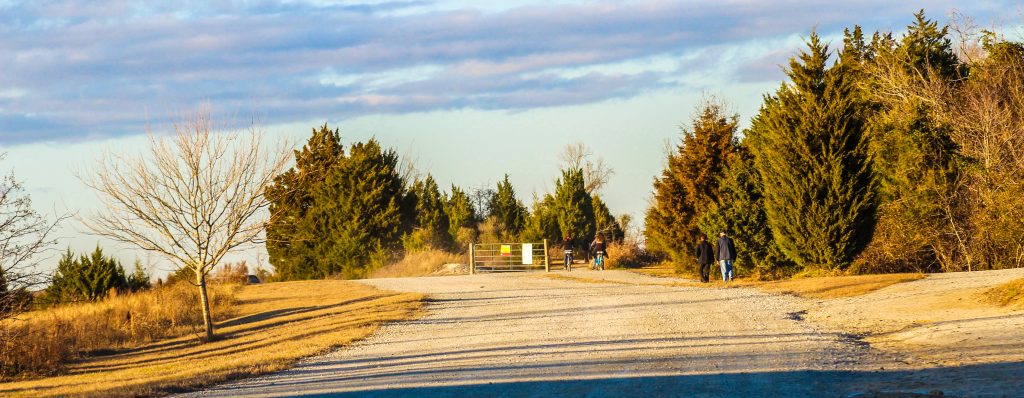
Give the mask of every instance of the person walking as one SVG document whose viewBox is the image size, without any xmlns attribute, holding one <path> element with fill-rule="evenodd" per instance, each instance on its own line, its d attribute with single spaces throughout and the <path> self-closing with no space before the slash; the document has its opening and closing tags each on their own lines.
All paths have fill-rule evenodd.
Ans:
<svg viewBox="0 0 1024 398">
<path fill-rule="evenodd" d="M 604 270 L 604 261 L 607 257 L 606 250 L 606 245 L 601 234 L 598 234 L 595 238 L 595 240 L 591 243 L 590 248 L 591 253 L 594 253 L 595 262 L 593 267 L 596 269 Z"/>
<path fill-rule="evenodd" d="M 736 252 L 735 247 L 731 238 L 729 238 L 725 232 L 721 232 L 717 244 L 715 251 L 716 257 L 720 264 L 723 281 L 726 282 L 733 280 L 733 263 L 736 258 Z"/>
<path fill-rule="evenodd" d="M 710 279 L 710 268 L 715 259 L 715 256 L 711 244 L 707 241 L 705 236 L 701 234 L 698 242 L 695 248 L 695 254 L 699 267 L 699 271 L 702 283 L 708 283 Z"/>
<path fill-rule="evenodd" d="M 570 237 L 566 235 L 563 240 L 563 247 L 565 270 L 567 271 L 571 271 L 571 267 L 573 260 L 573 256 L 572 241 Z"/>
</svg>

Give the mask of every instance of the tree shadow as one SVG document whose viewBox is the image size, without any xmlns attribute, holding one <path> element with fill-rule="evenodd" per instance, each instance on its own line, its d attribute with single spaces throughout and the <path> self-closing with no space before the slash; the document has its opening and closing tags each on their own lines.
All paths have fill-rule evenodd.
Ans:
<svg viewBox="0 0 1024 398">
<path fill-rule="evenodd" d="M 80 374 L 92 372 L 117 370 L 144 364 L 179 361 L 184 359 L 197 360 L 210 355 L 226 355 L 248 350 L 269 348 L 280 342 L 280 340 L 258 342 L 241 342 L 237 345 L 227 346 L 209 345 L 202 349 L 194 350 L 182 355 L 169 356 L 164 354 L 176 351 L 188 346 L 203 346 L 202 342 L 190 336 L 184 336 L 173 339 L 161 341 L 138 347 L 110 352 L 106 355 L 96 355 L 74 362 L 68 374 Z M 325 305 L 294 307 L 261 312 L 236 318 L 221 322 L 216 327 L 222 331 L 217 333 L 214 342 L 230 341 L 267 328 L 271 328 L 295 322 L 300 322 L 322 317 L 321 311 L 392 297 L 401 294 L 375 294 Z M 152 358 L 135 360 L 130 363 L 114 364 L 103 364 L 104 361 L 120 357 L 129 357 L 137 355 L 148 355 Z M 316 331 L 308 333 L 302 333 L 290 336 L 289 340 L 301 339 L 316 336 Z"/>
<path fill-rule="evenodd" d="M 259 393 L 277 396 L 308 397 L 434 398 L 453 397 L 543 397 L 558 396 L 581 397 L 841 397 L 861 398 L 949 396 L 995 397 L 1016 396 L 1024 387 L 1024 381 L 1017 377 L 1024 368 L 1024 362 L 945 367 L 919 370 L 814 370 L 772 371 L 626 377 L 589 374 L 570 380 L 500 381 L 484 379 L 463 380 L 442 385 L 434 385 L 430 375 L 402 375 L 407 381 L 405 385 L 366 385 L 354 388 L 335 384 L 322 385 L 320 379 L 284 384 L 274 383 Z M 252 393 L 256 391 L 228 387 L 212 391 L 212 396 Z M 315 393 L 303 393 L 307 388 Z M 329 391 L 333 387 L 343 391 Z"/>
</svg>

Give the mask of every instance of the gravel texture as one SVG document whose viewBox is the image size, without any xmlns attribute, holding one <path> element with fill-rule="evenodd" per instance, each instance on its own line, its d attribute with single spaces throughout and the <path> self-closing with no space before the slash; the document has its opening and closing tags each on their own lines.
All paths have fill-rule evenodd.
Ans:
<svg viewBox="0 0 1024 398">
<path fill-rule="evenodd" d="M 974 396 L 1016 396 L 1022 382 L 995 378 L 1023 370 L 1020 362 L 988 362 L 956 367 L 910 363 L 896 351 L 872 348 L 862 337 L 830 319 L 859 308 L 855 305 L 827 307 L 823 302 L 767 293 L 747 288 L 721 289 L 672 285 L 671 281 L 619 271 L 573 271 L 555 279 L 543 274 L 499 274 L 366 280 L 362 282 L 387 290 L 423 292 L 430 295 L 425 318 L 388 325 L 367 339 L 343 350 L 301 362 L 292 369 L 263 377 L 238 381 L 185 396 L 206 397 L 238 396 L 441 397 L 485 396 L 494 397 L 566 396 L 576 397 L 669 396 L 889 397 L 944 393 Z"/>
</svg>

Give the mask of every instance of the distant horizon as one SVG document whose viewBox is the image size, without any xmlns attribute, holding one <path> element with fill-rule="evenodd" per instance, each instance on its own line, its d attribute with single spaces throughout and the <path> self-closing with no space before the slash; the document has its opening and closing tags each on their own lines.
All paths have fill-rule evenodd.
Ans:
<svg viewBox="0 0 1024 398">
<path fill-rule="evenodd" d="M 469 189 L 493 185 L 508 173 L 520 199 L 529 206 L 533 197 L 550 191 L 558 174 L 559 155 L 565 146 L 581 140 L 616 172 L 601 193 L 613 214 L 631 214 L 639 226 L 651 195 L 651 183 L 665 163 L 665 143 L 676 144 L 702 98 L 711 95 L 725 101 L 740 117 L 741 129 L 748 127 L 763 98 L 785 80 L 781 66 L 801 49 L 813 28 L 836 50 L 842 45 L 842 29 L 860 24 L 868 35 L 877 30 L 901 33 L 920 7 L 932 19 L 945 24 L 954 7 L 984 28 L 995 26 L 1012 39 L 1021 39 L 1020 7 L 1009 1 L 960 5 L 948 0 L 909 5 L 874 0 L 833 6 L 809 2 L 781 5 L 742 1 L 708 4 L 697 2 L 517 2 L 483 6 L 457 1 L 398 3 L 374 1 L 333 5 L 314 1 L 283 4 L 199 5 L 185 10 L 146 5 L 0 2 L 0 32 L 8 39 L 0 48 L 0 71 L 0 136 L 1 169 L 23 182 L 37 212 L 86 215 L 98 208 L 96 196 L 76 178 L 103 150 L 136 151 L 144 149 L 146 125 L 163 126 L 170 121 L 166 114 L 194 111 L 209 102 L 215 115 L 259 114 L 270 139 L 287 138 L 301 148 L 313 129 L 324 124 L 340 130 L 344 145 L 373 138 L 416 162 L 419 172 L 432 174 L 444 192 L 453 184 Z M 57 251 L 90 252 L 97 244 L 129 268 L 136 258 L 146 263 L 146 253 L 84 233 L 77 219 L 62 224 Z M 260 247 L 233 256 L 230 260 L 267 261 Z M 56 266 L 56 255 L 43 264 L 47 272 Z M 153 277 L 164 277 L 165 266 L 152 270 Z"/>
</svg>

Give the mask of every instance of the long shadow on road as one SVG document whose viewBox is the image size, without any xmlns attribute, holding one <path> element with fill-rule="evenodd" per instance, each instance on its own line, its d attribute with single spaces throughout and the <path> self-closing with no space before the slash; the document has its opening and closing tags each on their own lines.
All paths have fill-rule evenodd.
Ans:
<svg viewBox="0 0 1024 398">
<path fill-rule="evenodd" d="M 1018 377 L 1024 368 L 1024 362 L 937 368 L 923 370 L 835 371 L 794 371 L 665 376 L 617 377 L 596 379 L 513 382 L 489 382 L 485 380 L 473 380 L 464 385 L 409 387 L 345 392 L 289 395 L 299 397 L 363 397 L 386 398 L 411 397 L 424 398 L 463 397 L 538 397 L 557 396 L 580 397 L 625 397 L 646 396 L 669 397 L 909 397 L 942 395 L 946 396 L 997 397 L 1018 396 L 1024 389 L 1024 380 Z"/>
</svg>

